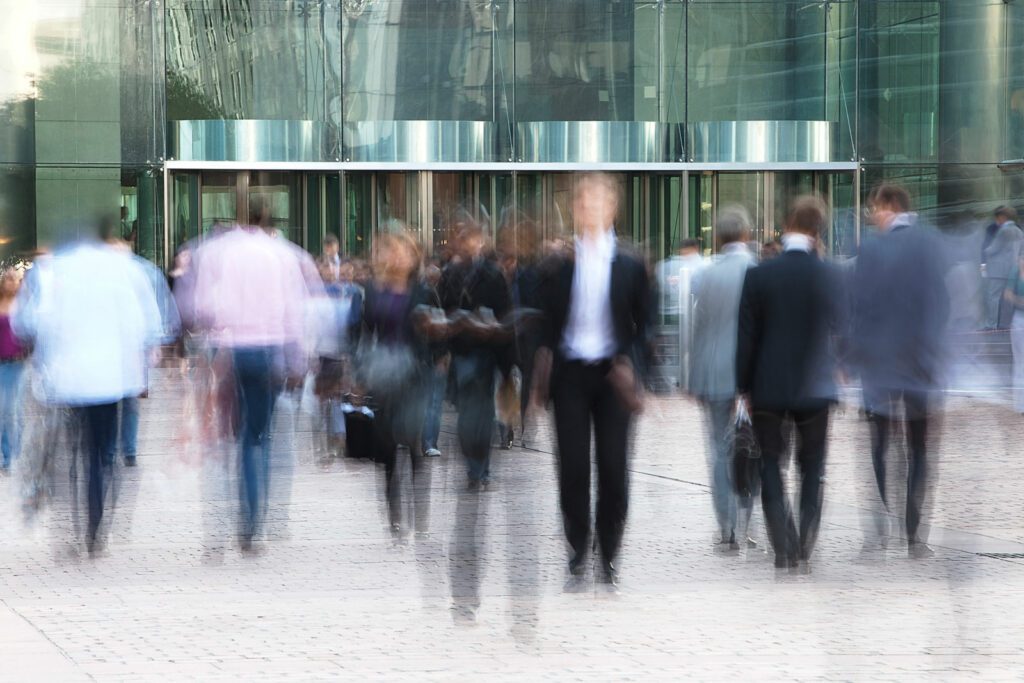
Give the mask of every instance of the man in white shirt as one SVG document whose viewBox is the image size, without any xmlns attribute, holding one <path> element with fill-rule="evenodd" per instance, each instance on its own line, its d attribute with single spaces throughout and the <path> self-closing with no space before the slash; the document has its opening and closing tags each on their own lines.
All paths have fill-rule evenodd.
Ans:
<svg viewBox="0 0 1024 683">
<path fill-rule="evenodd" d="M 617 583 L 616 557 L 621 543 L 628 502 L 627 453 L 632 414 L 639 409 L 637 372 L 647 367 L 650 290 L 645 264 L 616 243 L 613 226 L 619 203 L 619 186 L 613 176 L 589 173 L 576 179 L 572 216 L 576 231 L 575 256 L 554 268 L 541 290 L 545 313 L 544 330 L 537 362 L 534 401 L 545 402 L 549 394 L 553 403 L 559 458 L 560 499 L 566 534 L 571 550 L 569 571 L 576 580 L 584 573 L 590 534 L 590 436 L 592 427 L 596 444 L 598 484 L 596 531 L 601 551 L 603 581 Z"/>
</svg>

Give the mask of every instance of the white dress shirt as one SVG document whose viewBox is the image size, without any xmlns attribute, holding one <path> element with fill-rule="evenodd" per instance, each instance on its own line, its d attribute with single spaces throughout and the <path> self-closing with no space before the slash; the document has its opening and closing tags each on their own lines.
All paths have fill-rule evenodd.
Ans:
<svg viewBox="0 0 1024 683">
<path fill-rule="evenodd" d="M 808 253 L 814 252 L 815 243 L 814 239 L 810 236 L 794 232 L 788 232 L 782 235 L 783 251 L 802 251 Z"/>
<path fill-rule="evenodd" d="M 576 239 L 575 264 L 568 317 L 561 344 L 566 357 L 573 360 L 597 361 L 611 358 L 617 349 L 612 318 L 610 289 L 612 264 L 616 250 L 614 232 L 610 228 L 595 239 Z"/>
</svg>

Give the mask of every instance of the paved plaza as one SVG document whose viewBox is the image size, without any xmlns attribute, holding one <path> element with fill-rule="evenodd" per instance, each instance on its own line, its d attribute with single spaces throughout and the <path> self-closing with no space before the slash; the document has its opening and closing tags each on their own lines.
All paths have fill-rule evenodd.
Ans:
<svg viewBox="0 0 1024 683">
<path fill-rule="evenodd" d="M 1020 522 L 1024 419 L 989 399 L 950 396 L 942 426 L 930 536 L 935 558 L 910 561 L 900 540 L 864 548 L 867 509 L 874 491 L 866 461 L 866 426 L 854 407 L 837 412 L 832 429 L 824 523 L 810 574 L 777 573 L 771 564 L 759 509 L 751 531 L 760 546 L 717 555 L 702 424 L 697 406 L 683 398 L 663 397 L 652 402 L 639 424 L 632 466 L 632 496 L 618 594 L 589 583 L 584 592 L 567 592 L 550 435 L 544 422 L 529 432 L 526 447 L 496 452 L 497 486 L 487 493 L 467 493 L 448 413 L 441 458 L 430 461 L 410 494 L 417 493 L 416 522 L 397 540 L 386 527 L 380 473 L 371 462 L 336 460 L 326 465 L 313 455 L 306 405 L 285 403 L 279 412 L 272 515 L 259 553 L 243 556 L 231 542 L 235 500 L 207 456 L 204 462 L 180 434 L 182 385 L 164 368 L 144 406 L 138 469 L 122 469 L 107 551 L 91 560 L 72 543 L 67 501 L 60 500 L 26 527 L 17 494 L 17 475 L 0 481 L 0 643 L 2 680 L 525 680 L 1008 680 L 1024 678 L 1024 524 Z M 475 603 L 479 599 L 475 620 L 457 607 Z"/>
</svg>

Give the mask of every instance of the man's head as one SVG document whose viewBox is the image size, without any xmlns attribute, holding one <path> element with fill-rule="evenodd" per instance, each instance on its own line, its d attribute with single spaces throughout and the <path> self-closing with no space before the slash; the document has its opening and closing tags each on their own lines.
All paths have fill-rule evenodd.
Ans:
<svg viewBox="0 0 1024 683">
<path fill-rule="evenodd" d="M 473 260 L 477 258 L 482 254 L 485 244 L 485 237 L 483 229 L 477 222 L 462 222 L 457 235 L 458 250 L 461 256 L 469 260 Z"/>
<path fill-rule="evenodd" d="M 994 212 L 994 219 L 997 225 L 1002 225 L 1008 221 L 1016 223 L 1018 220 L 1018 216 L 1016 210 L 1012 207 L 1004 205 L 997 208 Z"/>
<path fill-rule="evenodd" d="M 323 244 L 323 254 L 327 259 L 332 259 L 338 255 L 340 250 L 340 243 L 337 237 L 332 234 L 328 234 L 324 237 Z"/>
<path fill-rule="evenodd" d="M 898 214 L 910 212 L 911 202 L 909 193 L 899 185 L 883 183 L 875 188 L 869 196 L 868 203 L 871 214 L 872 222 L 881 229 L 886 230 L 891 226 L 893 221 Z"/>
<path fill-rule="evenodd" d="M 686 257 L 698 255 L 700 250 L 699 240 L 687 238 L 679 241 L 677 250 L 679 255 Z"/>
<path fill-rule="evenodd" d="M 739 205 L 725 206 L 719 211 L 715 225 L 716 237 L 720 248 L 732 243 L 750 241 L 751 219 L 746 209 Z"/>
<path fill-rule="evenodd" d="M 581 237 L 594 237 L 613 227 L 621 199 L 621 189 L 618 180 L 612 175 L 605 173 L 586 173 L 575 176 L 573 202 L 573 222 L 577 235 Z"/>
<path fill-rule="evenodd" d="M 269 230 L 272 226 L 272 214 L 269 202 L 265 196 L 258 194 L 252 194 L 249 199 L 249 224 L 258 227 Z"/>
<path fill-rule="evenodd" d="M 355 269 L 355 265 L 352 261 L 346 260 L 340 263 L 337 281 L 343 284 L 350 284 L 354 282 L 356 273 Z"/>
<path fill-rule="evenodd" d="M 823 200 L 816 196 L 806 195 L 797 198 L 793 201 L 786 222 L 786 231 L 798 233 L 817 239 L 821 237 L 826 225 L 827 207 Z"/>
</svg>

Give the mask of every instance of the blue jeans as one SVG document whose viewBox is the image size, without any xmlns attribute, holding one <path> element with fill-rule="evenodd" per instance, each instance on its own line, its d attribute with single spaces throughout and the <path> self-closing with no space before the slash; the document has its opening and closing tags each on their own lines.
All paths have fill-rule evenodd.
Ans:
<svg viewBox="0 0 1024 683">
<path fill-rule="evenodd" d="M 0 363 L 0 449 L 3 464 L 6 468 L 19 455 L 21 434 L 21 406 L 22 400 L 21 391 L 24 368 L 24 362 Z"/>
<path fill-rule="evenodd" d="M 236 348 L 233 352 L 234 369 L 241 421 L 240 433 L 239 488 L 239 497 L 242 514 L 242 536 L 250 541 L 258 532 L 265 515 L 269 475 L 270 447 L 270 430 L 278 386 L 274 379 L 274 365 L 275 349 L 271 347 Z"/>
<path fill-rule="evenodd" d="M 439 437 L 443 403 L 447 378 L 447 372 L 440 372 L 435 369 L 429 377 L 426 412 L 423 429 L 423 450 L 436 449 Z"/>
<path fill-rule="evenodd" d="M 137 440 L 139 425 L 139 397 L 126 397 L 120 403 L 120 444 L 121 454 L 125 457 L 135 457 L 137 453 Z"/>
</svg>

